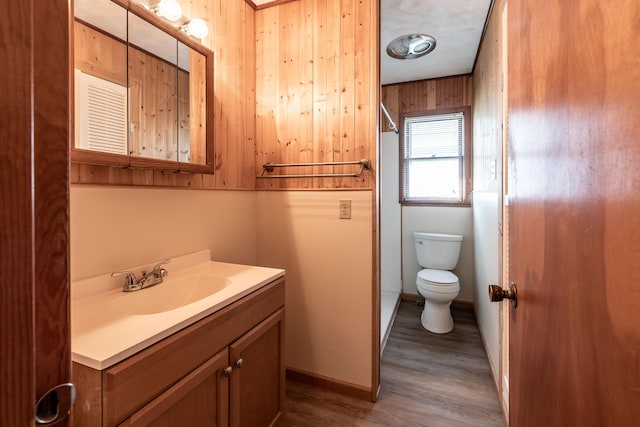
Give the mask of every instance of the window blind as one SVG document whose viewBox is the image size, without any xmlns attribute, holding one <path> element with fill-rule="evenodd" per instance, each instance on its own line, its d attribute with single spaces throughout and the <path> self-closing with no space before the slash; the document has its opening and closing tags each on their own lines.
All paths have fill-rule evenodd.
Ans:
<svg viewBox="0 0 640 427">
<path fill-rule="evenodd" d="M 459 113 L 405 118 L 404 126 L 404 199 L 409 200 L 415 200 L 435 198 L 461 201 L 463 196 L 461 190 L 463 172 L 464 138 L 464 113 Z"/>
</svg>

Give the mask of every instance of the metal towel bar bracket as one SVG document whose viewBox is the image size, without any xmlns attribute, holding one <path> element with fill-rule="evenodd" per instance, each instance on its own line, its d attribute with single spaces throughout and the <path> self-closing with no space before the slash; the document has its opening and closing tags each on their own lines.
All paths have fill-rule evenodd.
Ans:
<svg viewBox="0 0 640 427">
<path fill-rule="evenodd" d="M 371 170 L 371 161 L 367 159 L 362 159 L 358 161 L 334 162 L 302 163 L 279 164 L 269 163 L 264 164 L 261 173 L 256 178 L 321 178 L 344 177 L 359 177 L 363 175 L 364 170 Z M 359 172 L 349 173 L 339 173 L 317 174 L 301 174 L 289 175 L 285 174 L 271 175 L 266 175 L 264 174 L 274 172 L 275 168 L 296 167 L 331 166 L 343 166 L 345 165 L 359 165 L 360 167 Z"/>
</svg>

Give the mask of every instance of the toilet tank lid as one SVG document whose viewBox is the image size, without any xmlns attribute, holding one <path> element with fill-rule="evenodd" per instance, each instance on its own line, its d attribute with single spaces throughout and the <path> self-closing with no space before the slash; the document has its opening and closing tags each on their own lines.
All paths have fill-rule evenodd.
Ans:
<svg viewBox="0 0 640 427">
<path fill-rule="evenodd" d="M 463 235 L 449 234 L 433 233 L 421 232 L 413 232 L 414 239 L 428 239 L 432 240 L 453 241 L 463 241 Z"/>
</svg>

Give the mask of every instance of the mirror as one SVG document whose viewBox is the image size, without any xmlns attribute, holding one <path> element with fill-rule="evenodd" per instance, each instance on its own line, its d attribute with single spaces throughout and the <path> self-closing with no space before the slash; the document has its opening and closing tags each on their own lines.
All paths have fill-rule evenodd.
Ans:
<svg viewBox="0 0 640 427">
<path fill-rule="evenodd" d="M 127 8 L 123 7 L 120 0 L 75 0 L 74 56 L 75 142 L 72 152 L 72 162 L 141 168 L 165 169 L 189 172 L 213 173 L 213 53 L 183 33 L 177 28 L 161 20 L 145 7 L 134 3 Z"/>
</svg>

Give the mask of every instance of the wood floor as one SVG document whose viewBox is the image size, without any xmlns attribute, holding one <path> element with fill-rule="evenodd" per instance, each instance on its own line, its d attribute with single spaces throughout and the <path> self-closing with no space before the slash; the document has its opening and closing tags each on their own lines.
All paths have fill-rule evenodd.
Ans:
<svg viewBox="0 0 640 427">
<path fill-rule="evenodd" d="M 294 381 L 287 381 L 287 413 L 279 426 L 435 426 L 505 426 L 502 413 L 486 356 L 473 314 L 469 310 L 453 309 L 455 328 L 451 333 L 443 335 L 431 334 L 422 328 L 419 321 L 420 309 L 414 302 L 402 301 L 381 360 L 381 389 L 378 402 L 374 403 L 359 400 Z"/>
</svg>

